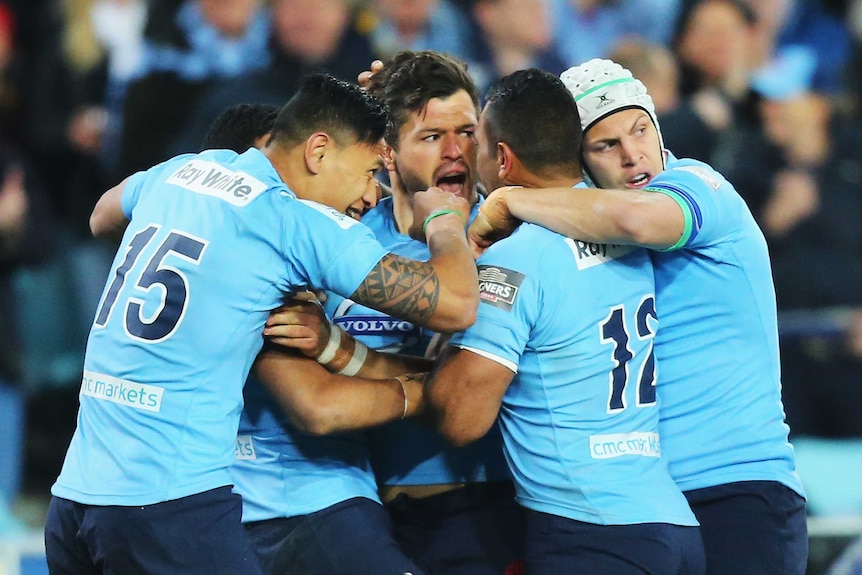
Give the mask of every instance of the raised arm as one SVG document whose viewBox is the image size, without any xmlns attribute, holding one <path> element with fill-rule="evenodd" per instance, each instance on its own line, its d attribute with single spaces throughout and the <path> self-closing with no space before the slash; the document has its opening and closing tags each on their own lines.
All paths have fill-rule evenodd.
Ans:
<svg viewBox="0 0 862 575">
<path fill-rule="evenodd" d="M 129 221 L 122 210 L 121 203 L 122 194 L 126 183 L 126 178 L 121 183 L 106 191 L 97 202 L 90 217 L 89 223 L 92 234 L 98 238 L 120 239 Z"/>
<path fill-rule="evenodd" d="M 328 371 L 316 362 L 290 351 L 273 348 L 267 348 L 258 355 L 252 372 L 265 386 L 294 426 L 304 432 L 318 435 L 362 429 L 421 414 L 424 407 L 423 396 L 423 375 L 405 375 L 384 379 L 365 379 L 335 374 Z"/>
<path fill-rule="evenodd" d="M 482 219 L 472 225 L 469 232 L 470 240 L 481 247 L 485 247 L 512 229 L 512 218 L 537 224 L 571 238 L 592 242 L 637 245 L 655 249 L 664 249 L 674 245 L 682 236 L 685 225 L 685 215 L 674 199 L 662 193 L 630 189 L 620 190 L 585 188 L 557 188 L 537 189 L 506 187 L 495 190 L 480 208 Z"/>
<path fill-rule="evenodd" d="M 449 333 L 465 329 L 475 322 L 479 299 L 477 270 L 464 232 L 469 206 L 465 200 L 436 188 L 414 194 L 414 226 L 411 230 L 411 236 L 425 238 L 432 256 L 428 262 L 422 262 L 390 254 L 381 259 L 351 297 L 353 301 L 439 332 Z"/>
</svg>

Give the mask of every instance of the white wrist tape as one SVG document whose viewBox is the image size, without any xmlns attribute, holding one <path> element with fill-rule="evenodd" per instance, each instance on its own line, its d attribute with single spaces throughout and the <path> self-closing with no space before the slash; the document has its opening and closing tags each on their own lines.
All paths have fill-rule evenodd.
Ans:
<svg viewBox="0 0 862 575">
<path fill-rule="evenodd" d="M 333 360 L 341 344 L 341 328 L 334 324 L 330 323 L 330 338 L 322 352 L 316 357 L 316 361 L 321 364 L 327 364 Z"/>
<path fill-rule="evenodd" d="M 357 374 L 364 364 L 367 356 L 368 349 L 364 344 L 357 340 L 355 340 L 355 347 L 353 355 L 348 363 L 344 368 L 337 372 L 339 374 L 348 376 L 352 376 Z"/>
</svg>

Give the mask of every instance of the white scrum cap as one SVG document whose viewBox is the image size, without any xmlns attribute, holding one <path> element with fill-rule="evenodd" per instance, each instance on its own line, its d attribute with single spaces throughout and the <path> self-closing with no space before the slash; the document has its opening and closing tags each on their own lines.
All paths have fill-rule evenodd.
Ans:
<svg viewBox="0 0 862 575">
<path fill-rule="evenodd" d="M 630 71 L 613 61 L 596 58 L 578 66 L 570 68 L 561 74 L 560 78 L 573 96 L 578 106 L 583 132 L 585 133 L 597 122 L 609 115 L 625 109 L 640 108 L 647 112 L 655 125 L 662 150 L 664 145 L 653 101 L 642 82 L 633 77 Z"/>
</svg>

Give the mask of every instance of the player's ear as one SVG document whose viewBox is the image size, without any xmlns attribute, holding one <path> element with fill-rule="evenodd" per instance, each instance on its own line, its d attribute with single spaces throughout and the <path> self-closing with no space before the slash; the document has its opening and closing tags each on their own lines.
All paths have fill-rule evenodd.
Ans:
<svg viewBox="0 0 862 575">
<path fill-rule="evenodd" d="M 389 172 L 394 172 L 396 169 L 396 163 L 397 151 L 384 140 L 383 141 L 382 152 L 382 156 L 385 169 Z"/>
<path fill-rule="evenodd" d="M 496 158 L 498 166 L 498 176 L 501 181 L 506 181 L 507 177 L 514 167 L 517 159 L 509 145 L 504 142 L 498 142 L 496 148 Z"/>
<path fill-rule="evenodd" d="M 313 174 L 318 174 L 321 170 L 323 161 L 326 154 L 330 149 L 333 144 L 332 138 L 327 134 L 323 132 L 316 132 L 307 139 L 304 153 L 304 157 L 307 169 Z"/>
</svg>

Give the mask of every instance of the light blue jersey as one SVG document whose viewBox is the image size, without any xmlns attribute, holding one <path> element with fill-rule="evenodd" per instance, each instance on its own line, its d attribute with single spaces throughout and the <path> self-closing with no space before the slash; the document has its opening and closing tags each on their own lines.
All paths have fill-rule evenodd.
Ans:
<svg viewBox="0 0 862 575">
<path fill-rule="evenodd" d="M 131 220 L 114 261 L 88 338 L 77 426 L 61 474 L 52 489 L 54 495 L 89 505 L 145 505 L 171 500 L 230 484 L 228 468 L 233 461 L 243 386 L 253 360 L 263 344 L 262 331 L 268 312 L 281 303 L 285 294 L 313 286 L 351 295 L 386 252 L 365 227 L 329 208 L 295 198 L 262 153 L 253 148 L 240 156 L 228 151 L 212 151 L 175 158 L 128 178 L 122 196 L 122 209 Z"/>
<path fill-rule="evenodd" d="M 428 425 L 409 420 L 396 422 L 373 429 L 368 432 L 372 464 L 379 483 L 386 485 L 429 485 L 504 480 L 511 478 L 503 458 L 500 434 L 496 425 L 483 439 L 465 448 L 456 448 L 450 445 Z M 423 356 L 434 333 L 338 297 L 330 297 L 326 304 L 327 311 L 336 323 L 370 347 L 390 352 Z M 363 223 L 369 227 L 382 245 L 394 253 L 417 260 L 427 261 L 431 257 L 427 245 L 399 232 L 394 216 L 392 198 L 384 198 L 375 208 L 363 216 Z M 472 211 L 471 220 L 478 209 L 478 202 Z"/>
<path fill-rule="evenodd" d="M 453 337 L 450 343 L 500 363 L 517 373 L 505 394 L 499 417 L 507 459 L 514 476 L 518 502 L 526 508 L 592 524 L 621 525 L 656 522 L 688 526 L 698 525 L 686 501 L 668 471 L 658 430 L 653 341 L 656 327 L 653 269 L 647 253 L 643 248 L 590 243 L 569 239 L 535 225 L 523 223 L 513 235 L 491 246 L 479 260 L 480 305 L 476 324 Z"/>
<path fill-rule="evenodd" d="M 740 481 L 767 480 L 780 482 L 802 495 L 781 401 L 779 355 L 775 297 L 767 244 L 745 202 L 725 178 L 703 162 L 671 158 L 667 169 L 652 180 L 646 189 L 667 194 L 679 204 L 686 217 L 686 229 L 678 244 L 666 252 L 652 252 L 656 271 L 657 309 L 662 328 L 656 339 L 656 355 L 659 367 L 659 393 L 662 408 L 661 433 L 672 476 L 683 491 Z"/>
<path fill-rule="evenodd" d="M 310 514 L 351 498 L 362 497 L 378 502 L 377 488 L 369 462 L 363 433 L 341 433 L 324 436 L 308 435 L 297 430 L 292 426 L 266 390 L 255 378 L 250 377 L 244 389 L 245 404 L 240 422 L 236 446 L 236 460 L 230 469 L 236 492 L 243 497 L 243 522 L 291 517 Z"/>
</svg>

